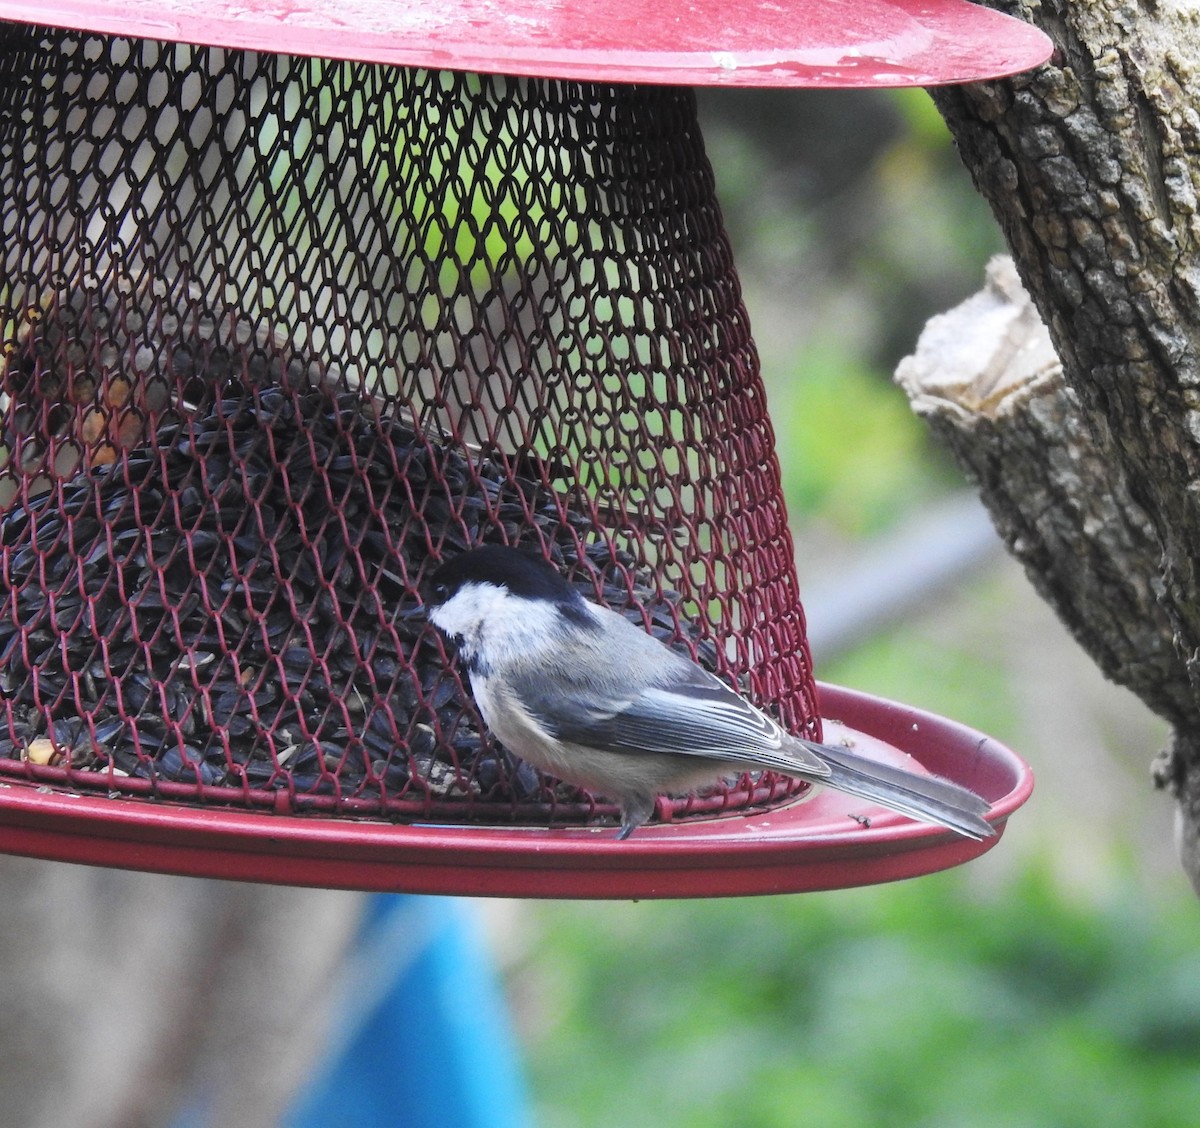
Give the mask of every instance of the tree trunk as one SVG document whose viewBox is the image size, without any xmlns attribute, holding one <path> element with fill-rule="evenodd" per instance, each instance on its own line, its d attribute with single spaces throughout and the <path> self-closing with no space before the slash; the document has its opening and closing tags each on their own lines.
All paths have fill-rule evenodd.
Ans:
<svg viewBox="0 0 1200 1128">
<path fill-rule="evenodd" d="M 1175 739 L 1157 774 L 1180 800 L 1185 867 L 1200 892 L 1200 456 L 1200 159 L 1200 78 L 1189 60 L 1200 59 L 1200 24 L 1190 6 L 1119 0 L 1030 0 L 996 5 L 1043 27 L 1058 46 L 1049 65 L 1008 80 L 935 90 L 933 95 L 975 180 L 1003 227 L 1018 269 L 1062 362 L 1056 388 L 1025 386 L 1003 412 L 960 405 L 964 426 L 937 425 L 985 435 L 989 452 L 976 451 L 967 462 L 1035 581 L 1107 673 L 1128 685 L 1175 726 Z M 1022 464 L 1003 468 L 1008 487 L 988 490 L 1001 455 Z"/>
</svg>

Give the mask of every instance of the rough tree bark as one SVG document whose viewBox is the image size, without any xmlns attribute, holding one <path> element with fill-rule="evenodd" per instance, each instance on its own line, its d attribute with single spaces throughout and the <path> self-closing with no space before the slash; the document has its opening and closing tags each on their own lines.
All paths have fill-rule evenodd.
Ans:
<svg viewBox="0 0 1200 1128">
<path fill-rule="evenodd" d="M 1192 6 L 1144 0 L 988 0 L 1046 30 L 1058 48 L 1046 67 L 1008 80 L 933 91 L 976 183 L 1004 228 L 1019 274 L 1046 326 L 1059 359 L 1026 373 L 997 360 L 1008 381 L 1002 396 L 946 393 L 946 365 L 934 359 L 932 340 L 901 376 L 920 409 L 933 416 L 980 484 L 999 526 L 1041 590 L 1106 672 L 1135 691 L 1174 726 L 1172 746 L 1156 766 L 1156 778 L 1178 798 L 1183 865 L 1200 893 L 1200 255 L 1200 16 Z M 1008 350 L 1031 332 L 1012 309 Z M 990 297 L 1006 292 L 994 274 Z"/>
</svg>

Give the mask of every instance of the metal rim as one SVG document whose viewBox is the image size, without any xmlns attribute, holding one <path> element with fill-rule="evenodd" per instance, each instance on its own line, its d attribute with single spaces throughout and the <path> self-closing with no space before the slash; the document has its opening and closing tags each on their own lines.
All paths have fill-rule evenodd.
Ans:
<svg viewBox="0 0 1200 1128">
<path fill-rule="evenodd" d="M 1001 77 L 1038 66 L 1050 56 L 1052 43 L 1040 30 L 1009 16 L 962 0 L 799 0 L 739 5 L 733 22 L 727 0 L 619 0 L 604 4 L 548 4 L 543 0 L 407 0 L 297 0 L 283 8 L 231 0 L 0 0 L 0 18 L 110 34 L 429 68 L 592 81 L 762 87 L 891 87 L 955 83 Z"/>
<path fill-rule="evenodd" d="M 615 841 L 613 828 L 561 829 L 396 825 L 376 820 L 320 819 L 87 796 L 17 783 L 0 787 L 0 850 L 42 858 L 192 876 L 367 890 L 486 896 L 572 898 L 647 898 L 725 896 L 811 891 L 879 883 L 946 869 L 983 854 L 999 841 L 975 842 L 827 792 L 789 806 L 726 818 L 646 827 L 626 843 Z M 847 689 L 824 685 L 820 695 L 831 737 L 847 733 L 858 745 L 890 758 L 912 756 L 928 769 L 976 789 L 994 804 L 990 819 L 999 831 L 1032 792 L 1032 771 L 1014 752 L 981 733 L 945 718 Z"/>
</svg>

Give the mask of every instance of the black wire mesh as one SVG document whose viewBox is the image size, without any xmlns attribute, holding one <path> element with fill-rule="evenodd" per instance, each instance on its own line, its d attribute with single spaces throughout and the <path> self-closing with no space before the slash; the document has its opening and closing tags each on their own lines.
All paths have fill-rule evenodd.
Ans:
<svg viewBox="0 0 1200 1128">
<path fill-rule="evenodd" d="M 0 188 L 4 228 L 0 309 L 7 351 L 0 405 L 0 772 L 176 799 L 433 819 L 564 820 L 597 814 L 591 798 L 538 776 L 489 742 L 437 635 L 412 614 L 421 580 L 442 557 L 487 540 L 538 546 L 581 586 L 740 685 L 796 731 L 818 736 L 815 701 L 779 478 L 758 366 L 689 91 L 430 72 L 38 29 L 6 29 L 0 53 Z M 667 808 L 673 815 L 732 809 L 792 792 L 797 785 L 768 776 L 745 779 Z"/>
</svg>

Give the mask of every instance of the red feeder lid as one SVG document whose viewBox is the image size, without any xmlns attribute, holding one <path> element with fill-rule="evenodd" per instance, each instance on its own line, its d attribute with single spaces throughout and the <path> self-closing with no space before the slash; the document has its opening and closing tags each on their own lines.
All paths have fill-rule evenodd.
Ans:
<svg viewBox="0 0 1200 1128">
<path fill-rule="evenodd" d="M 726 0 L 611 0 L 602 4 L 554 0 L 229 0 L 0 0 L 0 18 L 111 34 L 421 67 L 593 81 L 765 87 L 884 87 L 938 85 L 1000 77 L 1041 65 L 1052 52 L 1052 42 L 1037 28 L 965 0 L 783 0 L 733 4 Z"/>
<path fill-rule="evenodd" d="M 558 898 L 668 898 L 790 893 L 865 885 L 922 875 L 963 863 L 989 850 L 999 838 L 976 842 L 825 789 L 806 801 L 749 815 L 645 826 L 627 842 L 616 841 L 614 827 L 555 829 L 393 824 L 376 820 L 307 818 L 63 792 L 15 781 L 0 784 L 0 851 L 48 859 L 194 876 L 377 891 Z M 826 739 L 850 738 L 858 750 L 904 766 L 915 753 L 926 769 L 974 789 L 993 805 L 989 819 L 999 832 L 1032 792 L 1032 771 L 1016 754 L 977 731 L 922 711 L 833 686 L 821 686 L 822 712 L 841 721 L 825 723 Z"/>
</svg>

